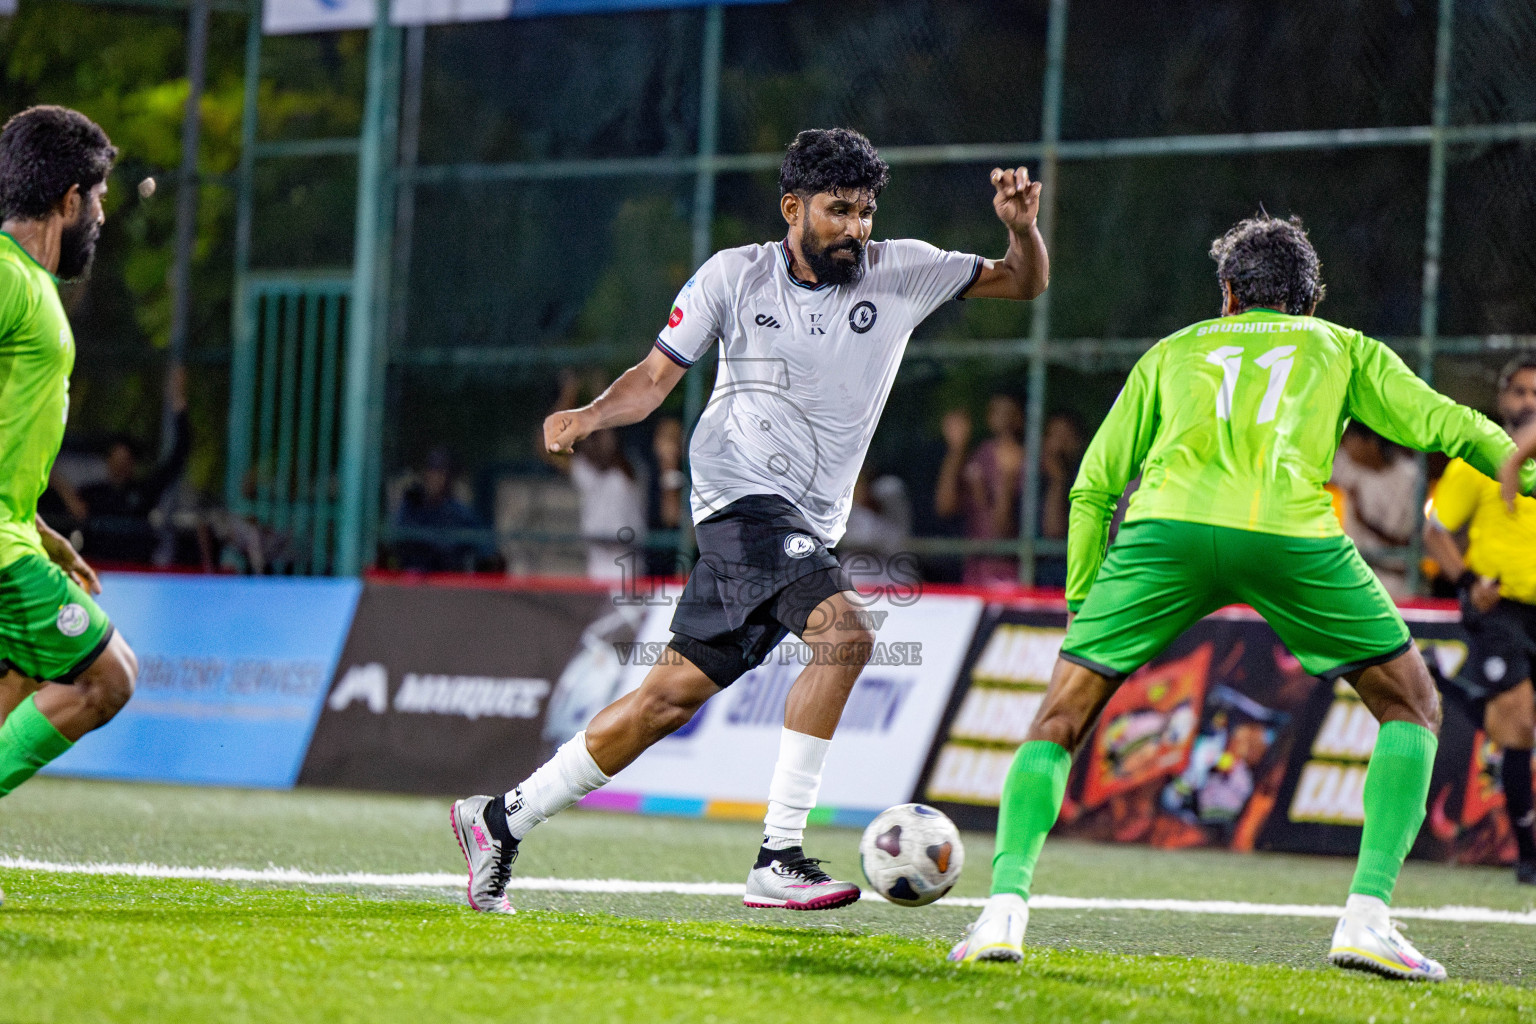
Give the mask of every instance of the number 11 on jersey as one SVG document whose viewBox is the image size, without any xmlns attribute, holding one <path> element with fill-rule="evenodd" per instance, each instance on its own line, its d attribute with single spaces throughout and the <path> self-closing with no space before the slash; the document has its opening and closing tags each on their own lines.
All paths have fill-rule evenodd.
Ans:
<svg viewBox="0 0 1536 1024">
<path fill-rule="evenodd" d="M 1281 396 L 1294 364 L 1295 345 L 1275 347 L 1254 359 L 1255 365 L 1270 371 L 1268 386 L 1259 407 L 1256 423 L 1261 424 L 1273 421 L 1276 417 Z M 1208 354 L 1206 362 L 1223 367 L 1223 377 L 1216 401 L 1216 416 L 1222 420 L 1230 420 L 1234 393 L 1242 367 L 1243 348 L 1235 346 L 1223 346 Z"/>
</svg>

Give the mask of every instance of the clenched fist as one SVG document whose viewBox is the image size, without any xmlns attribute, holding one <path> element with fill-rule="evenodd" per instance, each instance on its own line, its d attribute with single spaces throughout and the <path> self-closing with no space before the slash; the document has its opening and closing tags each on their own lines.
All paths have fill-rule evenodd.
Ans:
<svg viewBox="0 0 1536 1024">
<path fill-rule="evenodd" d="M 594 431 L 588 421 L 585 410 L 576 409 L 558 411 L 547 416 L 543 426 L 545 446 L 548 452 L 555 454 L 571 454 L 574 444 L 588 437 Z"/>
</svg>

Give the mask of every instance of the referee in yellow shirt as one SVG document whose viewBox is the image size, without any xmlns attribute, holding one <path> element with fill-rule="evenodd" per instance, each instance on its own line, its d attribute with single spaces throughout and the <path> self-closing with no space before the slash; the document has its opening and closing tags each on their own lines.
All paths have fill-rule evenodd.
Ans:
<svg viewBox="0 0 1536 1024">
<path fill-rule="evenodd" d="M 1506 807 L 1518 844 L 1517 880 L 1536 886 L 1536 812 L 1533 808 L 1532 747 L 1536 739 L 1536 702 L 1531 679 L 1536 646 L 1536 498 L 1516 497 L 1513 511 L 1502 501 L 1499 485 L 1459 459 L 1451 462 L 1436 488 L 1424 535 L 1427 553 L 1438 562 L 1443 573 L 1457 584 L 1464 624 L 1470 636 L 1469 655 L 1462 678 L 1484 707 L 1484 729 L 1504 751 L 1501 772 Z M 1509 362 L 1498 379 L 1498 410 L 1506 428 L 1514 435 L 1536 422 L 1536 353 Z M 1467 534 L 1464 554 L 1454 534 Z"/>
</svg>

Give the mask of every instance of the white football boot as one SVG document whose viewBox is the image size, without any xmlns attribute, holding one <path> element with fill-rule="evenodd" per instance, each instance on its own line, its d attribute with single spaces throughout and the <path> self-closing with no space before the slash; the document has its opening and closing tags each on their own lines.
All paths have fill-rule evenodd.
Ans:
<svg viewBox="0 0 1536 1024">
<path fill-rule="evenodd" d="M 450 812 L 451 825 L 469 868 L 467 894 L 468 906 L 477 911 L 510 915 L 516 913 L 505 894 L 511 866 L 518 854 L 518 843 L 514 840 L 506 845 L 493 837 L 485 819 L 485 809 L 499 797 L 473 796 L 453 803 Z"/>
<path fill-rule="evenodd" d="M 1404 980 L 1443 981 L 1448 977 L 1441 963 L 1423 955 L 1400 933 L 1398 924 L 1390 920 L 1386 904 L 1373 898 L 1352 896 L 1336 927 L 1328 960 L 1340 968 L 1370 972 L 1389 978 Z"/>
<path fill-rule="evenodd" d="M 984 961 L 1019 962 L 1023 959 L 1022 947 L 1029 915 L 1027 902 L 1020 896 L 1011 893 L 994 895 L 989 898 L 976 922 L 968 926 L 965 937 L 951 949 L 947 959 L 953 962 L 973 962 Z"/>
<path fill-rule="evenodd" d="M 747 907 L 795 910 L 828 910 L 852 904 L 860 898 L 862 892 L 857 885 L 833 879 L 819 867 L 821 860 L 806 857 L 799 846 L 771 853 L 765 851 L 748 875 L 742 904 Z"/>
</svg>

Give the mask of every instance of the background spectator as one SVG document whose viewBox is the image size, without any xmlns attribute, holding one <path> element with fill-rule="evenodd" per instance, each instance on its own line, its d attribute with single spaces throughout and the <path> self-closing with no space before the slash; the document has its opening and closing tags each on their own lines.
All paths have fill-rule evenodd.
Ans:
<svg viewBox="0 0 1536 1024">
<path fill-rule="evenodd" d="M 446 449 L 439 447 L 430 452 L 419 474 L 419 480 L 405 491 L 394 517 L 394 527 L 412 533 L 397 540 L 393 548 L 400 568 L 418 571 L 462 571 L 474 569 L 479 558 L 489 553 L 486 544 L 449 531 L 484 529 L 486 524 L 472 508 L 453 494 L 453 459 Z M 430 531 L 441 531 L 444 535 L 438 539 L 430 536 Z"/>
<path fill-rule="evenodd" d="M 941 516 L 963 515 L 964 536 L 970 539 L 1013 539 L 1019 536 L 1018 498 L 1021 482 L 1024 419 L 1021 405 L 1010 395 L 996 394 L 989 399 L 985 421 L 991 436 L 968 453 L 971 424 L 969 414 L 962 410 L 950 410 L 941 423 L 947 450 L 936 487 L 935 510 Z M 966 558 L 963 583 L 980 586 L 1018 583 L 1018 559 L 1004 555 L 976 555 Z"/>
<path fill-rule="evenodd" d="M 878 575 L 865 571 L 855 576 L 855 582 L 886 579 L 889 559 L 901 550 L 911 533 L 911 510 L 905 484 L 900 478 L 890 474 L 874 477 L 866 466 L 857 477 L 853 497 L 853 504 L 844 534 L 836 548 L 836 555 L 843 560 L 852 554 L 874 555 L 883 569 Z"/>
<path fill-rule="evenodd" d="M 647 524 L 644 491 L 614 429 L 598 430 L 575 446 L 573 455 L 564 457 L 548 453 L 540 435 L 536 447 L 545 460 L 569 476 L 579 495 L 580 531 L 587 544 L 587 574 L 590 579 L 619 581 L 628 570 L 625 556 L 643 546 Z M 561 375 L 562 387 L 553 409 L 568 409 L 577 406 L 581 388 L 577 374 L 568 370 Z M 681 459 L 681 440 L 678 436 L 677 458 Z"/>
<path fill-rule="evenodd" d="M 156 524 L 151 518 L 168 490 L 179 480 L 186 466 L 192 443 L 192 433 L 187 410 L 185 370 L 178 369 L 168 377 L 166 398 L 174 415 L 172 447 L 167 457 L 147 473 L 141 474 L 141 447 L 136 440 L 123 434 L 111 437 L 104 448 L 106 478 L 74 489 L 68 487 L 61 476 L 54 482 L 67 509 L 83 530 L 85 548 L 91 559 L 108 563 L 152 565 L 161 540 L 158 528 L 165 526 L 163 515 Z"/>
<path fill-rule="evenodd" d="M 1070 506 L 1070 490 L 1077 473 L 1085 445 L 1082 430 L 1076 417 L 1070 413 L 1056 412 L 1049 417 L 1044 426 L 1041 446 L 1039 532 L 1041 538 L 1064 541 L 1068 534 Z M 1035 580 L 1037 587 L 1065 588 L 1067 564 L 1064 554 L 1037 557 Z"/>
<path fill-rule="evenodd" d="M 1018 537 L 1017 499 L 1023 455 L 1023 412 L 1019 402 L 1007 394 L 996 394 L 990 397 L 985 420 L 991 436 L 968 453 L 971 430 L 970 415 L 963 410 L 952 410 L 943 416 L 942 429 L 947 448 L 936 489 L 934 507 L 939 516 L 963 515 L 965 537 L 972 539 L 1009 539 Z M 978 555 L 967 557 L 962 581 L 979 586 L 1018 582 L 1018 559 L 1004 555 Z"/>
<path fill-rule="evenodd" d="M 1395 600 L 1412 596 L 1407 577 L 1408 559 L 1405 553 L 1392 550 L 1407 547 L 1418 522 L 1417 499 L 1420 473 L 1417 461 L 1359 422 L 1351 422 L 1345 431 L 1336 457 L 1330 482 L 1341 492 L 1344 504 L 1344 528 Z"/>
<path fill-rule="evenodd" d="M 655 470 L 647 490 L 647 524 L 651 531 L 676 531 L 684 521 L 684 508 L 687 497 L 688 477 L 681 468 L 684 445 L 683 423 L 675 417 L 663 417 L 656 420 L 651 447 Z M 646 575 L 671 576 L 678 572 L 675 544 L 666 543 L 659 547 L 648 547 L 646 553 Z"/>
</svg>

